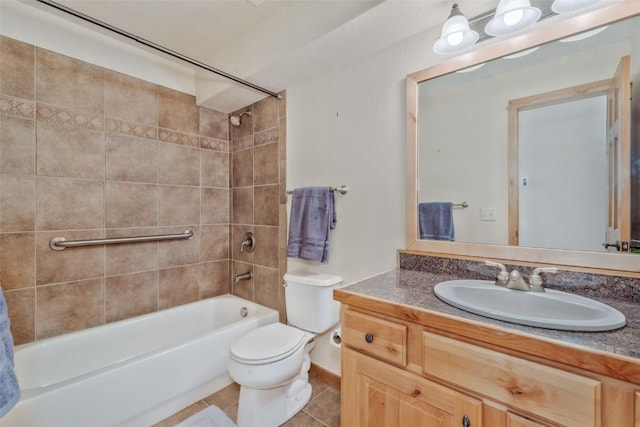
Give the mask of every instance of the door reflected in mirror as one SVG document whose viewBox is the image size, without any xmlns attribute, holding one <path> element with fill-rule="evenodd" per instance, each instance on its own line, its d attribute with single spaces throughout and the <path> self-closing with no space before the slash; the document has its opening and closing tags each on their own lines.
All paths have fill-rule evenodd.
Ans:
<svg viewBox="0 0 640 427">
<path fill-rule="evenodd" d="M 466 73 L 451 73 L 418 83 L 417 125 L 418 153 L 418 203 L 443 202 L 457 204 L 468 201 L 468 208 L 452 207 L 455 242 L 520 246 L 597 252 L 616 251 L 616 242 L 632 242 L 639 238 L 638 179 L 638 148 L 637 122 L 632 122 L 632 117 L 640 118 L 640 113 L 631 101 L 631 80 L 640 80 L 640 18 L 635 17 L 611 25 L 590 38 L 546 44 L 524 56 L 515 55 L 487 62 L 483 67 Z"/>
</svg>

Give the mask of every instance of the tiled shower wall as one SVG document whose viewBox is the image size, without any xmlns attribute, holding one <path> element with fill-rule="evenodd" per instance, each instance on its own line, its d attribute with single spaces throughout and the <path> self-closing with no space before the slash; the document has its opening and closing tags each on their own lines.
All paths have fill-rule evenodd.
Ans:
<svg viewBox="0 0 640 427">
<path fill-rule="evenodd" d="M 228 115 L 196 106 L 194 97 L 5 37 L 0 36 L 0 279 L 7 303 L 16 345 L 167 308 L 231 291 L 232 267 L 230 245 L 232 215 L 243 217 L 241 212 L 233 210 L 230 183 L 232 177 Z M 48 247 L 51 237 L 63 237 L 69 240 L 176 233 L 191 229 L 195 234 L 191 240 L 181 241 L 75 248 L 55 252 Z M 274 267 L 259 257 L 254 265 L 256 288 Z M 280 300 L 259 292 L 248 294 L 239 287 L 236 292 L 281 309 Z M 256 111 L 253 119 L 260 123 L 260 103 L 250 107 Z M 270 231 L 277 230 L 279 222 L 269 223 Z"/>
</svg>

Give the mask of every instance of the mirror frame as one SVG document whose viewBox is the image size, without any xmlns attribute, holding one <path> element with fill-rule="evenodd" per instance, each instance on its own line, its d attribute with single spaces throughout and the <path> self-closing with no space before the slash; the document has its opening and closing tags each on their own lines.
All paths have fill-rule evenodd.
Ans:
<svg viewBox="0 0 640 427">
<path fill-rule="evenodd" d="M 548 22 L 539 22 L 534 30 L 511 38 L 497 41 L 484 47 L 477 47 L 471 51 L 446 60 L 439 64 L 410 74 L 406 77 L 407 123 L 407 168 L 406 245 L 407 251 L 424 252 L 485 259 L 489 258 L 510 261 L 566 266 L 573 269 L 586 270 L 595 270 L 605 273 L 640 277 L 640 255 L 622 254 L 512 246 L 426 240 L 418 240 L 418 193 L 417 189 L 418 175 L 418 84 L 427 80 L 536 46 L 540 45 L 597 27 L 635 16 L 640 14 L 640 1 L 628 0 L 582 14 Z"/>
</svg>

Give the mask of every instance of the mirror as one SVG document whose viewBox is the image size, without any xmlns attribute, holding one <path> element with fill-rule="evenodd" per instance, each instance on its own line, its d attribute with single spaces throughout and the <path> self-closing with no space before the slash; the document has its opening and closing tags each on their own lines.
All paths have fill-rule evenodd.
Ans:
<svg viewBox="0 0 640 427">
<path fill-rule="evenodd" d="M 615 94 L 613 79 L 624 57 L 628 57 L 627 78 L 640 80 L 640 19 L 638 6 L 619 4 L 551 24 L 544 28 L 481 48 L 407 77 L 408 117 L 408 193 L 407 214 L 407 249 L 601 268 L 636 271 L 640 270 L 640 258 L 614 249 L 615 241 L 632 242 L 638 231 L 632 196 L 640 191 L 640 186 L 632 176 L 630 157 L 639 153 L 620 149 L 621 136 L 606 134 L 610 125 L 607 104 L 612 113 L 623 109 L 607 101 L 607 92 Z M 454 241 L 422 240 L 418 209 L 424 202 L 453 202 Z M 551 41 L 604 26 L 608 27 L 592 37 L 576 41 Z M 629 135 L 640 123 L 623 125 Z M 630 119 L 632 106 L 629 102 L 624 114 Z M 520 55 L 538 45 L 527 55 Z M 633 145 L 628 137 L 626 144 Z"/>
</svg>

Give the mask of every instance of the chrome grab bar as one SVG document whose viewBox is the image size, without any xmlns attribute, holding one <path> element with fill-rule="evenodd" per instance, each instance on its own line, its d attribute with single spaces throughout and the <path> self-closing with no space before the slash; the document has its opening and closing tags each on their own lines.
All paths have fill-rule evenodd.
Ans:
<svg viewBox="0 0 640 427">
<path fill-rule="evenodd" d="M 170 240 L 184 240 L 191 239 L 194 234 L 192 230 L 188 230 L 183 233 L 177 234 L 156 235 L 118 238 L 99 239 L 68 241 L 62 237 L 56 237 L 51 239 L 49 247 L 54 250 L 63 250 L 68 247 L 78 247 L 115 244 L 135 243 Z"/>
</svg>

